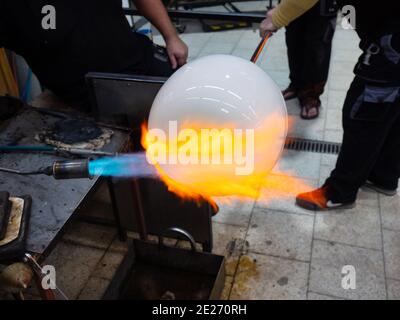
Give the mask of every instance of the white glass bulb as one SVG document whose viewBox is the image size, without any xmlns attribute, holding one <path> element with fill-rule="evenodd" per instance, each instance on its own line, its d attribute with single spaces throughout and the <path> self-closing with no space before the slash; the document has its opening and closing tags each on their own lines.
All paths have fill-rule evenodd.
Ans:
<svg viewBox="0 0 400 320">
<path fill-rule="evenodd" d="M 148 124 L 149 132 L 155 129 L 166 134 L 166 144 L 171 145 L 174 138 L 174 132 L 179 134 L 184 129 L 194 129 L 198 134 L 203 129 L 231 130 L 233 138 L 240 133 L 237 129 L 241 129 L 245 140 L 246 129 L 254 131 L 254 148 L 246 150 L 253 153 L 253 171 L 249 172 L 242 170 L 242 175 L 236 168 L 244 167 L 243 159 L 233 159 L 233 163 L 227 163 L 222 160 L 220 164 L 216 162 L 208 164 L 201 161 L 201 153 L 206 159 L 204 147 L 200 146 L 198 164 L 192 156 L 192 163 L 188 158 L 172 155 L 171 148 L 166 160 L 159 162 L 160 166 L 170 178 L 191 185 L 208 185 L 212 174 L 214 181 L 223 181 L 235 183 L 241 183 L 243 176 L 250 175 L 264 174 L 270 171 L 276 163 L 282 150 L 287 131 L 287 113 L 285 103 L 280 90 L 274 82 L 263 70 L 253 63 L 238 57 L 226 55 L 210 55 L 193 61 L 186 64 L 173 74 L 163 86 L 157 95 L 151 109 Z M 216 149 L 210 146 L 210 153 L 217 153 Z M 183 142 L 178 140 L 177 148 L 179 154 L 179 147 Z M 221 195 L 230 193 L 221 191 Z M 197 138 L 200 145 L 201 137 Z M 250 144 L 250 139 L 245 144 Z M 183 135 L 187 138 L 191 135 Z M 243 149 L 243 154 L 247 151 Z"/>
</svg>

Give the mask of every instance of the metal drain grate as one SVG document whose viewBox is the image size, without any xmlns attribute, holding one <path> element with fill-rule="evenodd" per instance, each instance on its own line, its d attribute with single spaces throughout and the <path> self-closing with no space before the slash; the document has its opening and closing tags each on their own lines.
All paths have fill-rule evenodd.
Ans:
<svg viewBox="0 0 400 320">
<path fill-rule="evenodd" d="M 322 141 L 318 140 L 314 140 L 292 137 L 287 137 L 285 144 L 285 149 L 291 150 L 311 152 L 319 153 L 334 154 L 339 154 L 341 148 L 341 144 L 339 143 Z"/>
</svg>

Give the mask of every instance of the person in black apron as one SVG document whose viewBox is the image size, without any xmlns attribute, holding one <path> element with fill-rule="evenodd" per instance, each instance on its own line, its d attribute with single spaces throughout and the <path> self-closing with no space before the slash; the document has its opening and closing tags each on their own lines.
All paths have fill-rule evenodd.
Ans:
<svg viewBox="0 0 400 320">
<path fill-rule="evenodd" d="M 135 0 L 135 4 L 160 31 L 166 42 L 166 48 L 156 46 L 146 36 L 133 32 L 122 10 L 122 4 L 120 0 L 84 0 L 80 1 L 58 0 L 1 0 L 0 5 L 0 46 L 11 50 L 23 56 L 43 86 L 49 89 L 63 100 L 73 106 L 85 111 L 89 108 L 88 95 L 85 83 L 85 75 L 89 72 L 103 72 L 139 74 L 153 76 L 170 76 L 176 68 L 185 63 L 188 55 L 188 48 L 179 38 L 160 0 Z M 46 16 L 50 13 L 45 9 L 50 5 L 55 9 L 54 28 L 46 28 Z"/>
</svg>

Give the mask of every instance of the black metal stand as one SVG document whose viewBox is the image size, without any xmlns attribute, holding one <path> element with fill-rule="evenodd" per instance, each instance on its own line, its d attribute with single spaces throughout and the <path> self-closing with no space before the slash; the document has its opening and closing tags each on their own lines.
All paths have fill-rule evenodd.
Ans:
<svg viewBox="0 0 400 320">
<path fill-rule="evenodd" d="M 111 202 L 112 206 L 113 215 L 115 220 L 120 241 L 121 241 L 125 242 L 127 239 L 127 235 L 125 230 L 122 226 L 121 222 L 119 209 L 118 209 L 116 197 L 113 183 L 112 178 L 108 178 L 107 180 L 107 184 Z"/>
</svg>

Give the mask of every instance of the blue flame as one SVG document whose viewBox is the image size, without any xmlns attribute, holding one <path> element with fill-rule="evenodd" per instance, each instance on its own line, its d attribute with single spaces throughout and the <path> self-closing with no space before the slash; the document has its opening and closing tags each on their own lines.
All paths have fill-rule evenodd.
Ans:
<svg viewBox="0 0 400 320">
<path fill-rule="evenodd" d="M 140 153 L 127 154 L 122 156 L 112 157 L 106 157 L 93 160 L 89 161 L 89 173 L 94 176 L 124 177 L 157 177 L 158 175 L 156 169 L 151 165 L 147 162 L 146 156 L 144 152 Z"/>
</svg>

